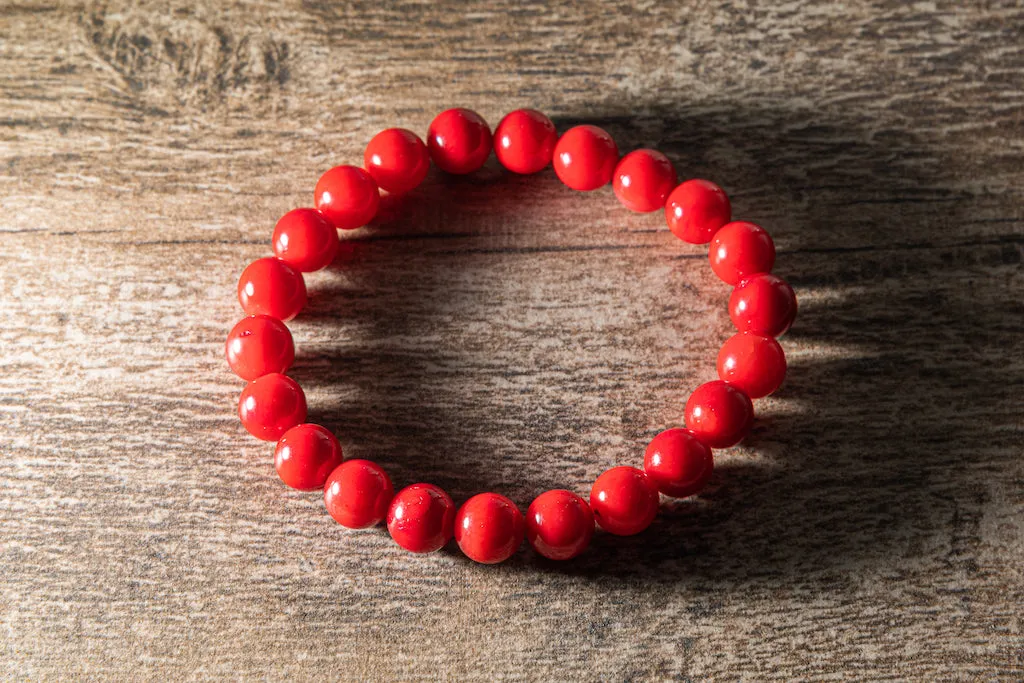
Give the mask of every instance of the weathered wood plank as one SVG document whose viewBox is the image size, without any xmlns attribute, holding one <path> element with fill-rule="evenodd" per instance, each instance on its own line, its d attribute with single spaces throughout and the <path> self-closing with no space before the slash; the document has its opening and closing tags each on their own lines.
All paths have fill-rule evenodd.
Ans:
<svg viewBox="0 0 1024 683">
<path fill-rule="evenodd" d="M 709 4 L 499 3 L 428 3 L 25 3 L 0 6 L 0 481 L 0 663 L 4 677 L 453 679 L 1019 679 L 1024 676 L 1023 355 L 1024 12 L 1017 3 Z M 707 495 L 666 506 L 654 529 L 632 540 L 596 536 L 593 550 L 568 567 L 543 562 L 526 549 L 499 568 L 474 567 L 453 551 L 417 558 L 398 551 L 383 530 L 347 534 L 328 518 L 316 496 L 285 491 L 274 476 L 267 447 L 245 436 L 232 413 L 240 383 L 223 367 L 222 339 L 238 315 L 232 289 L 243 264 L 265 253 L 275 218 L 308 202 L 317 174 L 334 163 L 358 161 L 364 142 L 382 126 L 401 125 L 423 132 L 437 110 L 471 105 L 493 123 L 517 105 L 544 109 L 564 128 L 581 120 L 608 127 L 624 150 L 652 144 L 669 153 L 682 175 L 713 177 L 731 191 L 736 214 L 766 224 L 780 248 L 777 269 L 797 286 L 802 315 L 784 343 L 792 371 L 779 395 L 758 402 L 759 423 L 744 446 L 722 453 Z M 462 180 L 433 175 L 379 227 L 356 231 L 333 269 L 310 277 L 311 305 L 294 326 L 300 354 L 293 373 L 307 389 L 313 415 L 339 433 L 347 455 L 380 460 L 400 485 L 430 479 L 462 499 L 481 490 L 498 489 L 523 505 L 553 485 L 583 491 L 605 466 L 638 462 L 647 439 L 680 420 L 687 391 L 713 375 L 713 352 L 729 333 L 724 287 L 710 273 L 702 251 L 672 239 L 659 217 L 627 214 L 607 190 L 577 196 L 552 177 L 510 178 L 492 161 L 479 175 Z"/>
</svg>

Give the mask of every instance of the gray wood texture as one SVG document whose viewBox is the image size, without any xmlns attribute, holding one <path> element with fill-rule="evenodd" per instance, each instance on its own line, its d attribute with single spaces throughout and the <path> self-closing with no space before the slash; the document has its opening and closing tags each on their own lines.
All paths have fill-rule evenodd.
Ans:
<svg viewBox="0 0 1024 683">
<path fill-rule="evenodd" d="M 1024 273 L 1024 10 L 1018 2 L 545 3 L 85 2 L 2 0 L 0 18 L 0 676 L 11 679 L 672 680 L 1019 680 L 1024 678 Z M 730 191 L 736 215 L 766 225 L 780 249 L 776 270 L 796 286 L 802 314 L 783 342 L 792 369 L 782 391 L 757 403 L 758 425 L 743 446 L 720 453 L 712 485 L 699 498 L 671 503 L 648 532 L 628 540 L 598 535 L 589 553 L 570 565 L 543 561 L 526 548 L 501 567 L 475 566 L 453 550 L 417 557 L 398 550 L 383 529 L 347 533 L 327 516 L 317 495 L 287 491 L 274 474 L 270 446 L 247 437 L 234 414 L 240 384 L 223 362 L 222 340 L 240 314 L 233 287 L 244 264 L 267 253 L 277 216 L 309 202 L 317 174 L 336 163 L 359 163 L 364 143 L 380 128 L 398 125 L 423 133 L 434 114 L 450 106 L 474 107 L 493 124 L 507 111 L 525 105 L 549 112 L 562 130 L 578 121 L 606 126 L 624 150 L 653 145 L 669 154 L 683 177 L 710 177 Z M 337 432 L 347 456 L 377 459 L 401 486 L 425 479 L 447 487 L 456 499 L 496 489 L 524 506 L 549 486 L 587 492 L 594 477 L 612 464 L 638 464 L 650 436 L 680 422 L 688 390 L 714 376 L 714 355 L 730 331 L 725 288 L 710 272 L 703 250 L 673 239 L 659 215 L 630 215 L 606 189 L 583 196 L 565 189 L 552 174 L 512 178 L 491 159 L 484 171 L 460 180 L 433 174 L 378 225 L 353 233 L 334 267 L 310 277 L 311 304 L 293 327 L 300 354 L 293 372 L 307 390 L 313 416 Z"/>
</svg>

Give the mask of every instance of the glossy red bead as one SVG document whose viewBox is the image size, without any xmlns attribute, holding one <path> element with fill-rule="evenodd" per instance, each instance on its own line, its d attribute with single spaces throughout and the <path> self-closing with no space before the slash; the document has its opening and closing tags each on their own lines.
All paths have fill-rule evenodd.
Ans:
<svg viewBox="0 0 1024 683">
<path fill-rule="evenodd" d="M 740 388 L 751 398 L 761 398 L 774 392 L 782 383 L 785 377 L 787 364 L 783 350 L 775 338 L 751 333 L 738 333 L 725 342 L 721 348 L 717 360 L 717 368 L 720 379 Z"/>
<path fill-rule="evenodd" d="M 239 401 L 239 416 L 244 428 L 257 438 L 268 441 L 277 441 L 291 428 L 306 421 L 307 405 L 303 391 L 294 380 L 282 374 L 272 373 L 261 377 L 251 382 L 243 389 Z"/>
<path fill-rule="evenodd" d="M 290 331 L 280 320 L 264 315 L 243 317 L 231 330 L 226 341 L 225 350 L 227 361 L 233 372 L 247 382 L 271 373 L 283 373 L 289 368 L 294 360 L 294 344 Z"/>
<path fill-rule="evenodd" d="M 739 332 L 747 332 L 776 337 L 786 332 L 794 322 L 797 312 L 797 300 L 792 287 L 783 279 L 770 274 L 757 274 L 744 279 L 734 289 L 730 297 L 728 306 L 730 318 Z"/>
<path fill-rule="evenodd" d="M 441 170 L 453 174 L 467 174 L 477 170 L 485 163 L 492 150 L 492 134 L 486 121 L 476 112 L 462 108 L 453 108 L 440 113 L 431 123 L 428 130 L 427 143 L 430 157 Z"/>
<path fill-rule="evenodd" d="M 685 407 L 685 422 L 688 429 L 711 448 L 726 448 L 736 445 L 747 435 L 753 423 L 753 407 L 750 397 L 740 389 L 723 381 L 712 381 L 699 386 L 690 396 Z"/>
<path fill-rule="evenodd" d="M 699 440 L 693 432 L 685 429 L 673 428 L 659 433 L 649 444 L 645 452 L 644 470 L 660 492 L 670 496 L 681 498 L 695 494 L 704 488 L 713 471 L 713 456 L 711 448 Z"/>
<path fill-rule="evenodd" d="M 565 490 L 552 490 L 540 494 L 529 506 L 526 516 L 526 537 L 535 550 L 543 556 L 553 560 L 568 560 L 580 555 L 588 546 L 594 532 L 594 517 L 590 507 L 582 497 Z"/>
<path fill-rule="evenodd" d="M 452 538 L 454 531 L 455 505 L 449 495 L 436 485 L 421 483 L 406 487 L 395 495 L 389 507 L 387 518 L 387 527 L 393 539 L 402 547 L 412 552 L 421 553 L 433 552 L 441 548 Z"/>
<path fill-rule="evenodd" d="M 333 168 L 324 173 L 317 182 L 314 191 L 315 207 L 338 229 L 347 230 L 356 229 L 369 223 L 375 217 L 380 201 L 379 190 L 375 180 L 367 171 L 354 166 L 342 165 Z"/>
<path fill-rule="evenodd" d="M 593 486 L 590 496 L 590 503 L 596 522 L 605 530 L 613 534 L 625 536 L 639 533 L 647 528 L 655 518 L 659 505 L 659 493 L 653 481 L 642 471 L 634 467 L 620 466 L 607 470 L 598 477 Z"/>
<path fill-rule="evenodd" d="M 613 175 L 613 189 L 616 196 L 625 207 L 635 212 L 646 213 L 656 211 L 665 207 L 666 201 L 676 184 L 677 180 L 676 172 L 670 160 L 663 154 L 655 150 L 639 149 L 627 154 L 618 162 Z"/>
<path fill-rule="evenodd" d="M 394 490 L 390 478 L 379 465 L 367 460 L 356 459 L 344 462 L 333 470 L 327 479 L 324 489 L 324 501 L 329 514 L 336 521 L 347 528 L 358 529 L 377 525 L 386 518 L 389 506 L 394 496 Z"/>
<path fill-rule="evenodd" d="M 301 273 L 277 258 L 266 257 L 254 261 L 245 268 L 240 277 L 237 290 L 239 302 L 247 315 L 266 315 L 285 322 L 295 317 L 306 304 L 307 296 L 305 284 Z"/>
<path fill-rule="evenodd" d="M 290 211 L 280 218 L 273 231 L 272 245 L 275 255 L 298 271 L 311 272 L 319 270 L 329 265 L 333 261 L 339 246 L 337 230 L 318 210 L 309 208 L 298 208 Z"/>
<path fill-rule="evenodd" d="M 691 179 L 680 184 L 670 194 L 665 205 L 666 221 L 672 233 L 682 240 L 692 244 L 705 244 L 711 241 L 716 232 L 731 220 L 731 204 L 725 192 L 717 184 L 701 179 Z"/>
<path fill-rule="evenodd" d="M 510 171 L 521 174 L 533 174 L 543 169 L 551 162 L 555 145 L 558 138 L 555 126 L 549 118 L 540 112 L 532 109 L 520 109 L 509 113 L 500 121 L 494 132 L 494 149 L 499 162 Z"/>
<path fill-rule="evenodd" d="M 482 493 L 472 497 L 463 504 L 456 513 L 454 528 L 454 538 L 465 555 L 474 561 L 485 564 L 494 564 L 504 561 L 514 554 L 523 542 L 525 530 L 523 515 L 512 501 L 505 497 L 495 493 Z"/>
<path fill-rule="evenodd" d="M 774 264 L 776 254 L 773 241 L 767 231 L 756 224 L 744 221 L 735 221 L 725 225 L 714 235 L 709 251 L 709 258 L 712 270 L 727 284 L 734 285 L 744 278 L 754 274 L 770 272 Z"/>
<path fill-rule="evenodd" d="M 400 128 L 391 128 L 382 131 L 372 138 L 364 153 L 364 166 L 382 190 L 395 194 L 402 194 L 410 191 L 420 185 L 428 173 L 430 160 L 426 145 L 414 132 Z"/>
<path fill-rule="evenodd" d="M 334 435 L 320 424 L 298 424 L 287 430 L 278 441 L 274 454 L 275 467 L 282 481 L 290 487 L 303 491 L 316 490 L 323 487 L 328 477 L 343 461 L 342 448 Z"/>
<path fill-rule="evenodd" d="M 618 148 L 611 136 L 601 128 L 591 125 L 580 125 L 570 129 L 560 137 L 555 147 L 552 163 L 556 174 L 561 181 L 570 188 L 581 191 L 591 191 L 602 187 L 611 182 L 618 159 Z"/>
</svg>

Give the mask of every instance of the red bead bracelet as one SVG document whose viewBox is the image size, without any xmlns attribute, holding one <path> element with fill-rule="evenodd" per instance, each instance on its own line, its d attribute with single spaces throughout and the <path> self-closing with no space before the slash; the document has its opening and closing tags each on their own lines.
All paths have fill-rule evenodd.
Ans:
<svg viewBox="0 0 1024 683">
<path fill-rule="evenodd" d="M 730 200 L 719 186 L 707 180 L 691 179 L 679 184 L 672 162 L 658 151 L 640 148 L 621 157 L 609 133 L 591 124 L 573 127 L 559 137 L 551 120 L 536 110 L 522 109 L 507 114 L 492 133 L 484 118 L 468 109 L 450 109 L 438 115 L 429 126 L 426 143 L 411 131 L 395 127 L 378 133 L 366 147 L 362 167 L 338 166 L 325 172 L 315 185 L 314 208 L 296 208 L 279 219 L 272 236 L 273 258 L 260 258 L 245 268 L 238 284 L 238 298 L 246 315 L 229 333 L 225 350 L 230 369 L 247 382 L 237 407 L 243 427 L 257 438 L 276 442 L 274 464 L 283 483 L 298 490 L 322 490 L 327 511 L 340 525 L 355 530 L 385 523 L 396 544 L 414 553 L 437 551 L 454 538 L 464 555 L 485 565 L 504 561 L 515 553 L 526 539 L 539 555 L 555 560 L 570 560 L 586 550 L 597 525 L 615 536 L 644 532 L 659 512 L 660 496 L 685 497 L 699 493 L 713 473 L 713 450 L 735 446 L 749 433 L 754 416 L 752 399 L 768 396 L 780 386 L 786 374 L 786 356 L 775 338 L 788 330 L 798 310 L 793 289 L 772 273 L 776 247 L 765 229 L 751 222 L 732 221 Z M 430 483 L 415 483 L 395 493 L 391 479 L 379 465 L 367 460 L 344 460 L 338 439 L 323 426 L 306 423 L 307 407 L 303 389 L 285 374 L 296 357 L 293 339 L 285 323 L 299 314 L 308 299 L 303 274 L 329 266 L 339 249 L 338 230 L 352 230 L 372 222 L 380 207 L 380 190 L 399 195 L 415 189 L 426 177 L 431 161 L 446 174 L 469 174 L 483 166 L 492 150 L 505 168 L 517 174 L 535 174 L 551 164 L 558 178 L 573 190 L 592 191 L 612 183 L 615 197 L 630 210 L 644 213 L 663 209 L 670 232 L 690 244 L 709 244 L 709 262 L 716 275 L 733 288 L 727 311 L 738 332 L 724 343 L 717 357 L 718 380 L 699 385 L 685 403 L 685 426 L 662 431 L 646 447 L 642 469 L 628 466 L 610 468 L 597 478 L 587 499 L 567 490 L 546 491 L 531 502 L 525 516 L 512 500 L 491 491 L 475 495 L 458 507 L 446 492 Z"/>
</svg>

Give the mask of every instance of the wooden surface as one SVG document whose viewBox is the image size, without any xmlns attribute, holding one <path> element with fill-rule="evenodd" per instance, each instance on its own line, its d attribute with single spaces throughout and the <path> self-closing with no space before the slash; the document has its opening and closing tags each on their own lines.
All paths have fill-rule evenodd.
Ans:
<svg viewBox="0 0 1024 683">
<path fill-rule="evenodd" d="M 573 3 L 555 8 L 525 3 L 162 2 L 4 0 L 0 12 L 0 671 L 3 678 L 459 680 L 823 679 L 1020 680 L 1024 675 L 1024 273 L 1024 12 L 1018 3 Z M 401 125 L 423 133 L 435 112 L 457 104 L 478 110 L 493 124 L 509 109 L 527 105 L 549 112 L 561 128 L 584 121 L 608 127 L 623 150 L 654 145 L 670 154 L 681 175 L 715 178 L 731 193 L 736 215 L 765 224 L 780 248 L 776 271 L 795 283 L 802 314 L 783 342 L 792 370 L 778 396 L 757 402 L 757 428 L 743 446 L 721 453 L 706 495 L 670 505 L 650 531 L 629 540 L 598 535 L 589 554 L 566 566 L 542 561 L 526 548 L 502 567 L 474 566 L 452 549 L 423 558 L 400 551 L 382 529 L 348 533 L 329 520 L 317 495 L 287 491 L 273 473 L 270 446 L 246 436 L 234 415 L 240 383 L 224 366 L 222 340 L 240 314 L 233 287 L 246 262 L 267 254 L 273 222 L 291 207 L 309 204 L 317 174 L 336 163 L 359 163 L 364 143 L 381 127 Z M 293 327 L 300 354 L 292 374 L 307 388 L 312 416 L 336 430 L 347 455 L 381 461 L 400 486 L 424 479 L 445 486 L 458 501 L 484 489 L 502 491 L 523 506 L 549 486 L 584 491 L 604 467 L 639 463 L 648 438 L 680 420 L 689 390 L 714 376 L 713 355 L 731 330 L 724 304 L 729 290 L 711 275 L 703 251 L 672 238 L 659 215 L 630 215 L 606 189 L 585 196 L 565 189 L 551 174 L 511 178 L 492 161 L 465 180 L 433 175 L 382 224 L 353 234 L 332 270 L 310 276 L 311 304 Z"/>
</svg>

